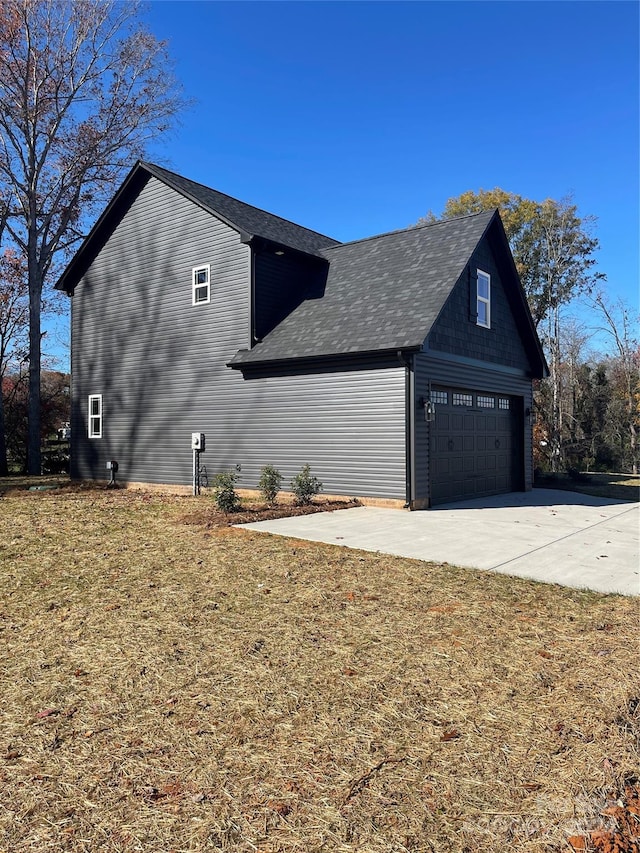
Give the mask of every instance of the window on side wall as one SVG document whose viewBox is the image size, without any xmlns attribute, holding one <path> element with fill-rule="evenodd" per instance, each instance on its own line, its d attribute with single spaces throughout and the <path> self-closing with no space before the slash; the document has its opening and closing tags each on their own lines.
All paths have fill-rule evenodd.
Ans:
<svg viewBox="0 0 640 853">
<path fill-rule="evenodd" d="M 88 438 L 102 438 L 103 417 L 102 394 L 95 395 L 89 395 L 88 402 Z"/>
<path fill-rule="evenodd" d="M 477 325 L 487 328 L 491 328 L 491 311 L 490 298 L 491 288 L 490 275 L 484 271 L 477 269 Z"/>
<path fill-rule="evenodd" d="M 192 304 L 195 305 L 210 303 L 210 265 L 204 265 L 192 268 Z"/>
</svg>

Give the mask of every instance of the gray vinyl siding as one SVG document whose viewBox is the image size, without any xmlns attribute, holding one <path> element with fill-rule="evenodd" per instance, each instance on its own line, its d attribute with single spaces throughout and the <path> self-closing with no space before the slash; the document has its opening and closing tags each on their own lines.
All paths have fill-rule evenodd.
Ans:
<svg viewBox="0 0 640 853">
<path fill-rule="evenodd" d="M 263 465 L 270 464 L 279 469 L 284 476 L 283 488 L 288 488 L 291 478 L 306 462 L 324 485 L 324 493 L 405 500 L 405 370 L 401 367 L 388 368 L 340 370 L 283 376 L 269 376 L 244 380 L 231 399 L 222 401 L 222 408 L 228 412 L 235 410 L 232 423 L 226 425 L 213 418 L 207 437 L 207 451 L 202 460 L 209 472 L 240 467 L 239 488 L 256 488 Z"/>
<path fill-rule="evenodd" d="M 532 408 L 532 382 L 528 377 L 520 375 L 514 370 L 503 371 L 486 366 L 472 365 L 438 356 L 434 353 L 422 353 L 415 356 L 415 403 L 414 407 L 415 427 L 415 462 L 414 498 L 420 500 L 429 497 L 428 479 L 429 475 L 428 464 L 429 426 L 424 419 L 424 414 L 418 403 L 421 396 L 426 396 L 430 383 L 434 385 L 487 392 L 520 398 L 522 402 L 522 411 Z M 524 464 L 523 478 L 525 490 L 530 490 L 533 485 L 532 431 L 530 422 L 525 418 L 522 437 Z"/>
<path fill-rule="evenodd" d="M 108 479 L 107 460 L 117 460 L 119 481 L 189 485 L 192 474 L 191 432 L 206 433 L 206 449 L 200 458 L 210 480 L 218 471 L 239 469 L 239 488 L 256 488 L 261 467 L 269 463 L 281 469 L 286 485 L 303 464 L 309 463 L 327 493 L 405 499 L 405 368 L 401 366 L 334 368 L 248 379 L 226 366 L 238 349 L 250 346 L 251 305 L 251 250 L 234 230 L 160 182 L 151 177 L 75 289 L 73 300 L 73 381 L 72 476 L 82 479 Z M 192 267 L 211 264 L 211 303 L 192 306 Z M 87 407 L 89 394 L 103 395 L 103 438 L 87 438 Z"/>
<path fill-rule="evenodd" d="M 198 410 L 214 406 L 216 398 L 237 380 L 224 365 L 240 347 L 249 346 L 250 251 L 235 231 L 152 177 L 75 289 L 73 300 L 73 387 L 75 416 L 73 434 L 73 474 L 81 478 L 105 477 L 106 460 L 117 459 L 121 478 L 138 481 L 172 483 L 188 482 L 190 465 L 183 457 L 182 448 L 190 449 L 190 432 L 202 430 Z M 192 267 L 211 264 L 211 303 L 192 306 Z M 87 395 L 103 394 L 104 426 L 103 439 L 87 439 Z"/>
</svg>

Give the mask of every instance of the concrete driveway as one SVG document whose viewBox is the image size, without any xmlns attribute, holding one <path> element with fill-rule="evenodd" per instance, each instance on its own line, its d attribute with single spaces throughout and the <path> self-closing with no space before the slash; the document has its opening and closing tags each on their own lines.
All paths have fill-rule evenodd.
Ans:
<svg viewBox="0 0 640 853">
<path fill-rule="evenodd" d="M 638 548 L 640 525 L 640 504 L 607 500 L 559 490 L 536 489 L 526 493 L 514 493 L 442 506 L 430 511 L 408 512 L 402 510 L 365 507 L 252 523 L 242 527 L 274 534 L 429 561 L 445 562 L 579 588 L 628 595 L 640 595 L 640 562 Z"/>
</svg>

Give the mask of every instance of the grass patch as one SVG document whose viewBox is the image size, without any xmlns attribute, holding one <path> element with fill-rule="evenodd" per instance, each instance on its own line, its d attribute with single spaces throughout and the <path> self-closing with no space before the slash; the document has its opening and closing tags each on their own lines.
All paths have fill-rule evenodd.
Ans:
<svg viewBox="0 0 640 853">
<path fill-rule="evenodd" d="M 551 474 L 540 474 L 536 476 L 535 486 L 539 488 L 552 488 L 577 492 L 603 498 L 636 502 L 640 501 L 640 475 L 580 472 L 576 477 L 565 473 Z"/>
<path fill-rule="evenodd" d="M 236 530 L 208 515 L 194 523 L 194 499 L 121 491 L 68 489 L 55 492 L 12 491 L 0 500 L 0 851 L 209 851 L 281 853 L 517 850 L 541 853 L 571 849 L 568 838 L 594 846 L 592 831 L 612 834 L 624 824 L 616 809 L 632 800 L 639 764 L 640 716 L 637 674 L 637 600 L 566 589 L 514 578 Z"/>
</svg>

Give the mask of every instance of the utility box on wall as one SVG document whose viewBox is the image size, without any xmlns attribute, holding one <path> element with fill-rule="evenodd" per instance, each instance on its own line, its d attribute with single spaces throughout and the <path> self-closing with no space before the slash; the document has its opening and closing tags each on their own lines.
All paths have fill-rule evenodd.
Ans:
<svg viewBox="0 0 640 853">
<path fill-rule="evenodd" d="M 201 433 L 192 433 L 191 446 L 192 450 L 205 451 L 205 434 Z"/>
</svg>

